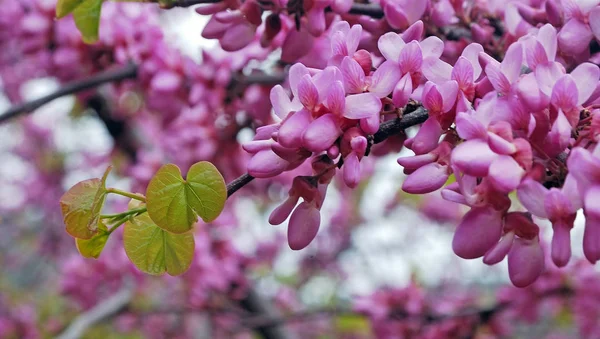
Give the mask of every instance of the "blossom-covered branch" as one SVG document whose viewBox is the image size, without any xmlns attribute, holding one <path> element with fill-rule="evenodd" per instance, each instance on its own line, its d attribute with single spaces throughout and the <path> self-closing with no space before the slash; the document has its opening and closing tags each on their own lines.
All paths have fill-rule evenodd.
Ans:
<svg viewBox="0 0 600 339">
<path fill-rule="evenodd" d="M 58 98 L 94 88 L 103 84 L 115 82 L 127 79 L 132 79 L 137 76 L 138 66 L 134 63 L 128 63 L 123 67 L 109 70 L 81 80 L 74 81 L 64 85 L 56 91 L 37 99 L 13 106 L 6 111 L 0 114 L 0 124 L 18 116 L 32 112 L 36 109 Z"/>
</svg>

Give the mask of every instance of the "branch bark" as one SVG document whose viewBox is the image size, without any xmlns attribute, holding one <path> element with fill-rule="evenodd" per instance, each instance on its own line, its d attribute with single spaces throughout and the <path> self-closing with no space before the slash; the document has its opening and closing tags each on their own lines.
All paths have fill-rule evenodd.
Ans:
<svg viewBox="0 0 600 339">
<path fill-rule="evenodd" d="M 126 66 L 118 69 L 105 71 L 85 79 L 71 82 L 61 87 L 55 92 L 35 100 L 16 105 L 12 107 L 1 115 L 0 116 L 0 124 L 18 116 L 29 113 L 42 106 L 58 98 L 85 90 L 97 87 L 103 84 L 137 77 L 138 66 L 133 63 L 128 63 Z"/>
<path fill-rule="evenodd" d="M 87 311 L 78 316 L 56 339 L 76 339 L 81 337 L 88 328 L 108 317 L 113 316 L 126 307 L 132 301 L 134 290 L 133 282 L 125 282 L 124 286 L 114 295 L 106 299 Z"/>
</svg>

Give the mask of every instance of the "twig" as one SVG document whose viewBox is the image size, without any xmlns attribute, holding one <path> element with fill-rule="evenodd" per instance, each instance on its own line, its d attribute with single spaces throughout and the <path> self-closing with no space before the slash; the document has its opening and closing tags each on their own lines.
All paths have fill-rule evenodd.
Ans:
<svg viewBox="0 0 600 339">
<path fill-rule="evenodd" d="M 409 127 L 417 125 L 422 123 L 426 121 L 428 117 L 428 113 L 426 109 L 420 106 L 413 111 L 409 113 L 405 113 L 402 118 L 397 118 L 393 120 L 387 121 L 381 124 L 379 130 L 374 134 L 373 139 L 374 144 L 382 142 L 386 139 L 391 136 L 399 133 Z"/>
<path fill-rule="evenodd" d="M 254 177 L 246 173 L 239 177 L 235 179 L 227 185 L 227 196 L 228 198 L 236 192 L 254 179 Z"/>
<path fill-rule="evenodd" d="M 56 339 L 76 339 L 81 337 L 89 327 L 90 327 L 106 318 L 116 314 L 124 308 L 131 302 L 134 293 L 134 287 L 132 282 L 126 281 L 121 289 L 116 294 L 101 302 L 89 310 L 79 315 Z"/>
<path fill-rule="evenodd" d="M 68 83 L 54 92 L 41 98 L 14 106 L 0 115 L 0 124 L 20 115 L 32 112 L 43 105 L 63 96 L 72 94 L 99 86 L 103 84 L 126 79 L 131 79 L 137 77 L 138 66 L 133 63 L 129 63 L 120 69 L 105 71 L 85 79 Z"/>
<path fill-rule="evenodd" d="M 354 3 L 348 13 L 351 14 L 362 15 L 366 15 L 376 19 L 380 19 L 384 17 L 384 13 L 382 8 L 378 4 L 374 4 Z"/>
<path fill-rule="evenodd" d="M 261 297 L 252 289 L 249 289 L 245 298 L 240 301 L 240 306 L 249 312 L 256 315 L 258 317 L 266 319 L 271 319 L 282 318 L 275 314 L 275 312 L 271 305 L 263 301 Z M 281 323 L 266 322 L 261 324 L 260 323 L 253 327 L 264 339 L 284 339 L 289 337 L 281 326 Z"/>
</svg>

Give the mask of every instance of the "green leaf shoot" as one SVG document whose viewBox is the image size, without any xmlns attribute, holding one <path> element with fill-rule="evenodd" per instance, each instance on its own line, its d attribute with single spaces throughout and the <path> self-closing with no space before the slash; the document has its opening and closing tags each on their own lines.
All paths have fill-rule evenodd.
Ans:
<svg viewBox="0 0 600 339">
<path fill-rule="evenodd" d="M 227 189 L 224 179 L 215 166 L 208 162 L 203 161 L 192 165 L 187 176 L 187 180 L 183 179 L 179 167 L 169 164 L 162 166 L 151 180 L 148 186 L 146 196 L 149 216 L 159 227 L 171 233 L 180 234 L 190 231 L 199 216 L 206 222 L 210 222 L 217 218 L 223 210 L 227 195 Z"/>
</svg>

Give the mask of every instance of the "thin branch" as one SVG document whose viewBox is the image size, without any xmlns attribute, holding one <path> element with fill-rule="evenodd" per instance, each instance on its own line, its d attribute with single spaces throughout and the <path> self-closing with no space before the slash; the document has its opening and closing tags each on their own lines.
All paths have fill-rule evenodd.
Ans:
<svg viewBox="0 0 600 339">
<path fill-rule="evenodd" d="M 395 135 L 401 132 L 407 128 L 420 124 L 426 121 L 428 117 L 428 113 L 426 109 L 419 105 L 415 110 L 409 113 L 405 113 L 402 117 L 387 121 L 381 124 L 379 130 L 374 134 L 373 139 L 374 144 L 382 142 L 390 136 Z"/>
<path fill-rule="evenodd" d="M 121 289 L 117 293 L 101 302 L 89 310 L 79 315 L 56 339 L 76 339 L 81 337 L 89 327 L 90 327 L 106 318 L 116 314 L 126 307 L 131 301 L 133 297 L 134 288 L 132 282 L 126 281 Z"/>
<path fill-rule="evenodd" d="M 235 179 L 227 185 L 227 196 L 228 198 L 236 192 L 254 179 L 254 177 L 246 173 L 239 177 Z"/>
<path fill-rule="evenodd" d="M 382 8 L 376 4 L 354 3 L 350 9 L 348 13 L 358 15 L 366 15 L 376 19 L 380 19 L 384 17 L 384 13 Z"/>
<path fill-rule="evenodd" d="M 260 318 L 271 319 L 281 318 L 275 312 L 271 305 L 263 301 L 261 297 L 252 289 L 249 289 L 246 297 L 240 301 L 240 305 L 246 310 Z M 264 339 L 284 339 L 289 337 L 281 325 L 283 323 L 260 323 L 253 327 Z"/>
<path fill-rule="evenodd" d="M 138 66 L 133 63 L 129 63 L 121 68 L 102 72 L 88 78 L 68 83 L 63 86 L 56 91 L 50 94 L 35 100 L 16 105 L 12 107 L 1 115 L 0 116 L 0 124 L 20 115 L 30 113 L 36 109 L 60 97 L 72 94 L 99 86 L 103 84 L 126 79 L 131 79 L 137 77 Z"/>
</svg>

